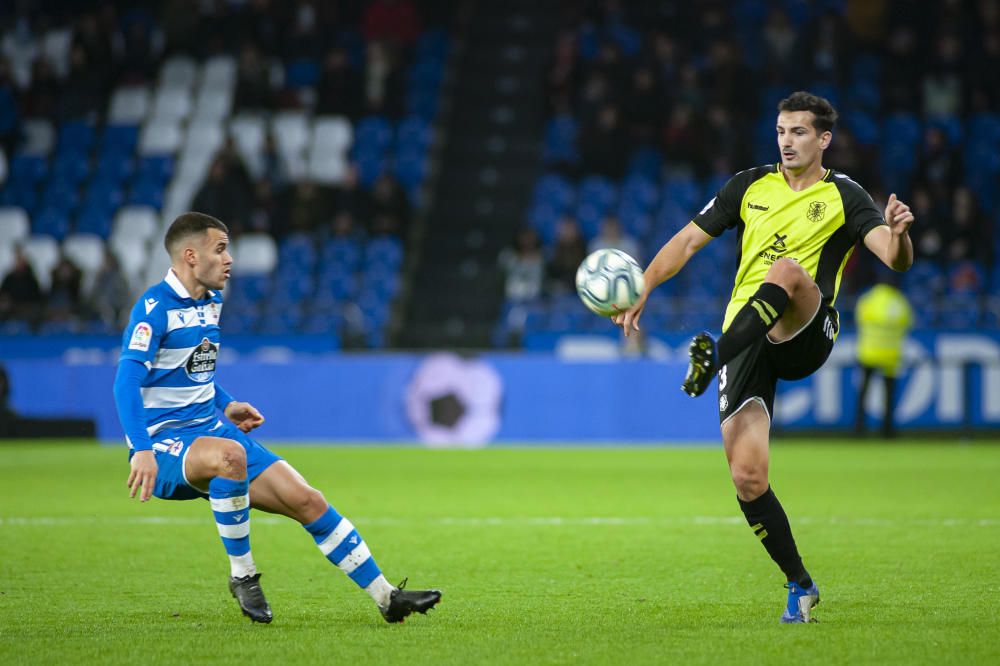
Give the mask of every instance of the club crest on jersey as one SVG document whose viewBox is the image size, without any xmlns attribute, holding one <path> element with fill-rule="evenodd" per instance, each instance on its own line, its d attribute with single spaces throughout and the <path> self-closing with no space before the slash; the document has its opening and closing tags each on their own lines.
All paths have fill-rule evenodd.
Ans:
<svg viewBox="0 0 1000 666">
<path fill-rule="evenodd" d="M 204 383 L 210 381 L 214 375 L 218 356 L 219 347 L 206 337 L 202 341 L 192 352 L 185 365 L 186 374 L 194 381 Z"/>
<path fill-rule="evenodd" d="M 806 216 L 809 221 L 814 222 L 819 222 L 824 219 L 827 206 L 826 202 L 814 201 L 809 203 L 809 204 Z"/>
</svg>

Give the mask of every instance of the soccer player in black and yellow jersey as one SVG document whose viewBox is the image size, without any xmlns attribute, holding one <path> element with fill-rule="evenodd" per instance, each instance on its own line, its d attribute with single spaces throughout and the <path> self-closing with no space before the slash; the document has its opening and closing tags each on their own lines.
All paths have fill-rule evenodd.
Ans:
<svg viewBox="0 0 1000 666">
<path fill-rule="evenodd" d="M 905 271 L 912 265 L 913 253 L 908 231 L 915 218 L 908 207 L 891 194 L 883 216 L 865 190 L 846 175 L 823 167 L 821 158 L 831 142 L 837 113 L 826 99 L 798 91 L 779 103 L 776 130 L 781 163 L 744 170 L 732 177 L 694 219 L 665 244 L 645 271 L 645 292 L 633 308 L 614 317 L 626 334 L 636 329 L 650 291 L 679 272 L 693 254 L 727 229 L 736 229 L 740 255 L 733 292 L 723 320 L 722 336 L 716 341 L 707 332 L 697 335 L 690 345 L 690 366 L 682 387 L 690 396 L 702 395 L 717 371 L 722 437 L 740 507 L 753 530 L 787 578 L 788 598 L 781 622 L 809 622 L 812 607 L 819 602 L 819 590 L 801 561 L 786 514 L 768 482 L 770 422 L 777 380 L 798 380 L 815 372 L 829 356 L 840 327 L 834 305 L 845 263 L 859 240 L 892 270 Z"/>
</svg>

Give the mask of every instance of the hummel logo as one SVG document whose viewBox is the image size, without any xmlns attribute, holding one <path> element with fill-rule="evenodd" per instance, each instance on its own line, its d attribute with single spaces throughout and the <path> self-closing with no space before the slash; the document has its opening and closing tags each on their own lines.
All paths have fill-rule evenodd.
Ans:
<svg viewBox="0 0 1000 666">
<path fill-rule="evenodd" d="M 747 206 L 751 209 L 763 211 L 769 210 L 769 206 L 765 206 L 748 202 Z"/>
<path fill-rule="evenodd" d="M 144 304 L 147 315 L 158 305 L 158 301 L 152 298 L 147 298 Z"/>
</svg>

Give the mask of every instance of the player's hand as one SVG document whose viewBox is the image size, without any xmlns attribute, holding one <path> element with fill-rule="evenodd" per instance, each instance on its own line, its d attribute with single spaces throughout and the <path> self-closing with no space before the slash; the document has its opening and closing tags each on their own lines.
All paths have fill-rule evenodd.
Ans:
<svg viewBox="0 0 1000 666">
<path fill-rule="evenodd" d="M 611 320 L 615 324 L 622 327 L 625 336 L 628 337 L 632 330 L 639 331 L 638 323 L 646 303 L 648 294 L 644 293 L 632 307 L 625 311 L 612 316 Z"/>
<path fill-rule="evenodd" d="M 154 452 L 150 450 L 134 452 L 130 464 L 131 468 L 127 483 L 130 493 L 130 498 L 135 498 L 137 492 L 141 487 L 140 502 L 146 502 L 151 498 L 158 470 Z"/>
<path fill-rule="evenodd" d="M 908 205 L 897 199 L 895 193 L 892 193 L 888 200 L 885 211 L 885 219 L 892 233 L 897 236 L 907 233 L 915 218 Z"/>
<path fill-rule="evenodd" d="M 225 416 L 244 433 L 248 433 L 263 424 L 265 419 L 257 409 L 250 404 L 245 402 L 238 402 L 234 401 L 227 405 L 224 412 Z"/>
</svg>

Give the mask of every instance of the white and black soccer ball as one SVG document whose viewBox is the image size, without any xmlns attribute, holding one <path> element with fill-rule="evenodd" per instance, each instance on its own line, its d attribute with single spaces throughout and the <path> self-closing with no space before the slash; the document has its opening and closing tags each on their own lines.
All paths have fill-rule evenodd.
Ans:
<svg viewBox="0 0 1000 666">
<path fill-rule="evenodd" d="M 644 291 L 644 274 L 636 260 L 620 250 L 608 248 L 595 251 L 582 262 L 576 274 L 576 288 L 581 299 L 588 309 L 599 315 L 609 317 L 634 305 Z"/>
</svg>

